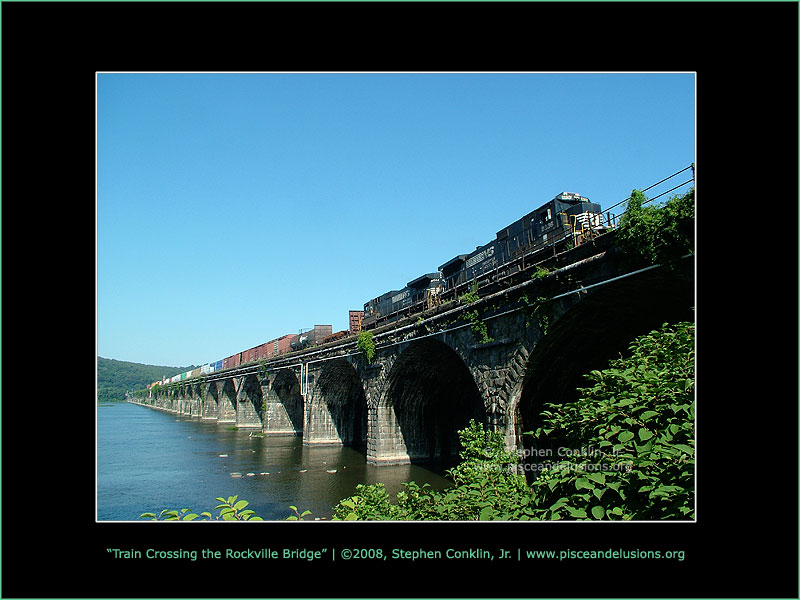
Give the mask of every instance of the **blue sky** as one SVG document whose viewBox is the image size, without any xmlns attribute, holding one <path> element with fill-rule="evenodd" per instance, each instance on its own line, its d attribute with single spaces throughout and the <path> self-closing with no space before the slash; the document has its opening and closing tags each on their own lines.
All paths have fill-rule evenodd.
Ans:
<svg viewBox="0 0 800 600">
<path fill-rule="evenodd" d="M 409 281 L 494 238 L 497 231 L 563 191 L 578 192 L 606 208 L 695 161 L 695 75 L 691 73 L 506 73 L 219 73 L 97 73 L 97 352 L 101 357 L 174 367 L 206 363 L 316 324 L 332 324 L 334 332 L 348 328 L 348 311 L 387 291 L 401 288 Z"/>
</svg>

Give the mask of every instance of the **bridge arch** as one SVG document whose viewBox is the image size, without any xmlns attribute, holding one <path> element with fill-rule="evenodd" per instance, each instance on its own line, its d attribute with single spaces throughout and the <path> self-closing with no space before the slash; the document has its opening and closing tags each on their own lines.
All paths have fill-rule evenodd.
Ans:
<svg viewBox="0 0 800 600">
<path fill-rule="evenodd" d="M 459 450 L 458 431 L 466 426 L 472 418 L 487 423 L 486 407 L 472 373 L 458 353 L 445 343 L 432 337 L 411 342 L 394 361 L 379 393 L 372 436 L 376 439 L 371 452 L 368 447 L 368 461 L 373 462 L 394 462 L 398 463 L 448 461 L 457 456 Z"/>
<path fill-rule="evenodd" d="M 306 407 L 307 412 L 304 444 L 340 444 L 358 447 L 366 446 L 367 426 L 367 401 L 362 382 L 353 365 L 345 359 L 341 358 L 323 362 Z"/>
<path fill-rule="evenodd" d="M 658 269 L 600 287 L 571 303 L 562 305 L 543 337 L 535 343 L 527 356 L 523 374 L 510 378 L 509 405 L 507 416 L 506 438 L 509 446 L 555 450 L 561 444 L 556 431 L 550 439 L 536 439 L 522 434 L 541 426 L 541 413 L 546 403 L 560 404 L 578 400 L 578 388 L 587 386 L 586 376 L 592 369 L 606 369 L 610 360 L 627 354 L 628 347 L 635 337 L 659 328 L 662 324 L 694 319 L 694 278 L 684 272 Z"/>
</svg>

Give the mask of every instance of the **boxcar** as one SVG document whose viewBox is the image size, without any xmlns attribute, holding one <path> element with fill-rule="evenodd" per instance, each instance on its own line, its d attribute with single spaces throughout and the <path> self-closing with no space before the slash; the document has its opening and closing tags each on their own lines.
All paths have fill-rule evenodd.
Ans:
<svg viewBox="0 0 800 600">
<path fill-rule="evenodd" d="M 289 352 L 292 348 L 291 346 L 292 342 L 296 340 L 298 336 L 295 334 L 287 334 L 273 341 L 274 346 L 273 349 L 275 355 L 280 355 Z"/>
</svg>

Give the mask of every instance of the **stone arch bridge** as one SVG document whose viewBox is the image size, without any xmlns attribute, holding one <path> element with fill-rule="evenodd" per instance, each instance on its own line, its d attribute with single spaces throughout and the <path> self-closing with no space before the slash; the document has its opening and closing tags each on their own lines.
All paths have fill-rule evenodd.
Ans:
<svg viewBox="0 0 800 600">
<path fill-rule="evenodd" d="M 625 352 L 632 339 L 665 323 L 694 319 L 694 255 L 684 257 L 676 267 L 633 268 L 613 245 L 613 236 L 608 235 L 513 273 L 501 270 L 487 276 L 478 289 L 480 299 L 470 304 L 455 300 L 372 331 L 376 350 L 371 362 L 357 349 L 354 337 L 302 351 L 188 380 L 152 396 L 131 401 L 183 415 L 262 431 L 269 435 L 298 435 L 306 445 L 331 444 L 361 447 L 369 464 L 399 464 L 450 459 L 459 452 L 457 433 L 473 418 L 504 434 L 509 449 L 522 445 L 522 433 L 535 428 L 544 403 L 571 401 L 585 382 L 583 375 Z"/>
</svg>

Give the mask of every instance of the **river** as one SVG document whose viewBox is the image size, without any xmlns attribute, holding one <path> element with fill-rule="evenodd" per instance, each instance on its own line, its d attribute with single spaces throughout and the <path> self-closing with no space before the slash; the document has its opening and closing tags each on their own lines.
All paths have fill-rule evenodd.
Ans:
<svg viewBox="0 0 800 600">
<path fill-rule="evenodd" d="M 440 490 L 450 482 L 439 473 L 421 465 L 375 466 L 366 464 L 363 452 L 347 447 L 304 447 L 301 436 L 250 437 L 249 430 L 237 430 L 231 426 L 184 417 L 129 403 L 97 406 L 97 521 L 139 521 L 142 512 L 158 513 L 163 509 L 189 508 L 195 512 L 209 511 L 215 515 L 216 497 L 237 496 L 250 502 L 249 507 L 266 520 L 282 520 L 293 514 L 290 504 L 313 513 L 305 519 L 329 519 L 334 505 L 340 500 L 355 493 L 356 484 L 383 482 L 392 498 L 407 480 L 428 484 Z"/>
</svg>

